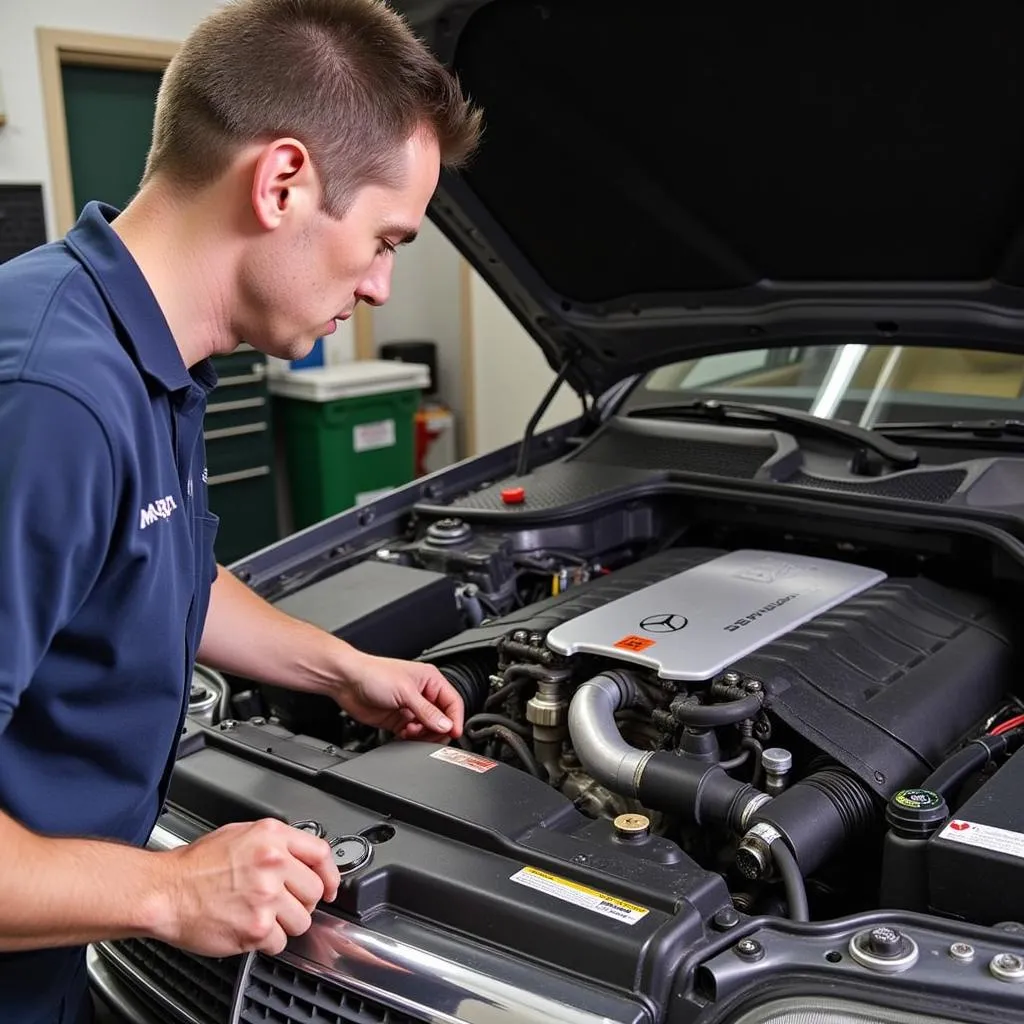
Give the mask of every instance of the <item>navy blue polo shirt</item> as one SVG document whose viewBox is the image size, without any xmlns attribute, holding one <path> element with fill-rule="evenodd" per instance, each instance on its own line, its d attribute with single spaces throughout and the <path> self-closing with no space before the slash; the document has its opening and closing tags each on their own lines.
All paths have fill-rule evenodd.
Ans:
<svg viewBox="0 0 1024 1024">
<path fill-rule="evenodd" d="M 103 837 L 141 846 L 158 817 L 182 724 L 193 665 L 216 571 L 212 546 L 218 522 L 208 509 L 202 428 L 207 396 L 216 380 L 208 362 L 187 369 L 166 321 L 139 268 L 109 224 L 118 211 L 93 203 L 65 238 L 0 265 L 0 809 L 32 830 L 51 836 Z M 7 1024 L 44 1024 L 75 1019 L 72 990 L 81 982 L 82 949 L 0 954 L 0 1018 Z"/>
</svg>

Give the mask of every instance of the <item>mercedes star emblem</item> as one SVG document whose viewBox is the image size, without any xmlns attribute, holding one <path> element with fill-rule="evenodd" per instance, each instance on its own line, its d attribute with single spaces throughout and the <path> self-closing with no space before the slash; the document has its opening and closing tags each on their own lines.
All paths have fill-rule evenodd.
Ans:
<svg viewBox="0 0 1024 1024">
<path fill-rule="evenodd" d="M 687 626 L 688 622 L 686 617 L 678 614 L 665 613 L 648 616 L 640 622 L 640 628 L 649 633 L 670 633 L 679 631 Z"/>
</svg>

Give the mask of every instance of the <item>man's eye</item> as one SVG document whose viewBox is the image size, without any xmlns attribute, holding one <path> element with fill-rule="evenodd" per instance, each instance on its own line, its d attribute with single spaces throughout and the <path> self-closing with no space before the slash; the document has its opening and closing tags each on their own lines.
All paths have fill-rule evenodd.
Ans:
<svg viewBox="0 0 1024 1024">
<path fill-rule="evenodd" d="M 395 246 L 385 240 L 381 240 L 379 249 L 378 250 L 378 255 L 391 254 L 391 255 L 395 254 L 397 250 Z"/>
</svg>

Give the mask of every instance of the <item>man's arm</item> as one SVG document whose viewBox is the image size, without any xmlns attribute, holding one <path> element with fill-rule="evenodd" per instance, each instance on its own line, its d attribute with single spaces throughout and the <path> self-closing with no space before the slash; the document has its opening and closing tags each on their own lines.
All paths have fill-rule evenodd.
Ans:
<svg viewBox="0 0 1024 1024">
<path fill-rule="evenodd" d="M 355 718 L 367 724 L 389 729 L 405 738 L 440 739 L 462 735 L 463 710 L 461 697 L 435 667 L 426 664 L 369 656 L 323 630 L 282 613 L 253 592 L 224 568 L 220 568 L 212 593 L 198 658 L 202 664 L 234 675 L 303 692 L 328 695 Z"/>
<path fill-rule="evenodd" d="M 151 936 L 216 956 L 257 948 L 276 953 L 284 946 L 286 933 L 297 934 L 309 927 L 309 913 L 325 892 L 332 899 L 339 880 L 327 843 L 275 821 L 228 826 L 183 849 L 159 854 L 104 841 L 44 837 L 26 828 L 0 807 L 0 847 L 5 853 L 0 876 L 0 951 L 74 945 L 104 938 Z M 104 565 L 114 529 L 117 491 L 115 461 L 102 425 L 78 400 L 40 383 L 0 383 L 0 650 L 0 735 L 8 728 L 50 644 L 88 595 Z M 119 742 L 112 722 L 110 744 Z"/>
<path fill-rule="evenodd" d="M 227 956 L 257 948 L 274 956 L 285 947 L 288 935 L 302 934 L 310 927 L 312 912 L 321 898 L 335 899 L 340 877 L 326 842 L 274 820 L 226 826 L 179 850 L 157 853 L 103 841 L 39 837 L 0 811 L 0 843 L 7 864 L 0 874 L 0 951 L 28 950 L 134 937 L 152 938 L 208 956 Z"/>
</svg>

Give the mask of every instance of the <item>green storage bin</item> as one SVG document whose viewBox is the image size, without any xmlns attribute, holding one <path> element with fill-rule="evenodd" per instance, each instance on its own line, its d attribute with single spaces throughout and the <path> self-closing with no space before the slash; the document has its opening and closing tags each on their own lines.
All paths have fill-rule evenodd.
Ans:
<svg viewBox="0 0 1024 1024">
<path fill-rule="evenodd" d="M 341 366 L 292 370 L 271 380 L 270 387 L 275 396 L 275 420 L 282 431 L 294 527 L 299 530 L 373 499 L 412 480 L 415 474 L 415 418 L 427 377 L 425 367 L 388 361 L 364 361 Z"/>
</svg>

